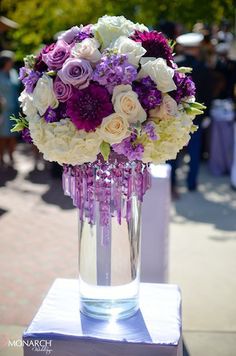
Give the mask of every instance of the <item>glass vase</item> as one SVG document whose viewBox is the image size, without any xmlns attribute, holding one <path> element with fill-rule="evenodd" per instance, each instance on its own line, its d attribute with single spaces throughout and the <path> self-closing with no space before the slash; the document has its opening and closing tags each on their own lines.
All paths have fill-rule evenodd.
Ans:
<svg viewBox="0 0 236 356">
<path fill-rule="evenodd" d="M 150 186 L 150 176 L 146 165 L 138 161 L 128 162 L 117 158 L 106 162 L 102 160 L 78 166 L 64 166 L 63 181 L 64 192 L 72 197 L 74 204 L 78 209 L 79 235 L 79 272 L 80 294 L 80 309 L 83 314 L 99 319 L 120 319 L 132 316 L 139 309 L 140 258 L 141 230 L 141 209 L 143 197 L 146 191 Z"/>
</svg>

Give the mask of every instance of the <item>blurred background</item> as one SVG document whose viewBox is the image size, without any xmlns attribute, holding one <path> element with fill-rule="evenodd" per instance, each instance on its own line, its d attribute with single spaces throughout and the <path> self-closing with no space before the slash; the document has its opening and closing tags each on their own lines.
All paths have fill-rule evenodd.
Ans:
<svg viewBox="0 0 236 356">
<path fill-rule="evenodd" d="M 123 1 L 103 0 L 1 0 L 0 5 L 0 355 L 23 355 L 20 348 L 6 349 L 6 340 L 19 338 L 25 327 L 29 324 L 53 281 L 56 277 L 77 278 L 77 233 L 76 212 L 69 198 L 63 196 L 61 185 L 61 167 L 56 164 L 45 162 L 35 147 L 23 142 L 21 137 L 10 133 L 9 115 L 19 111 L 17 100 L 20 89 L 17 72 L 25 55 L 38 52 L 42 46 L 56 39 L 54 35 L 74 25 L 92 23 L 104 14 L 123 15 L 132 20 L 146 24 L 149 28 L 161 31 L 170 39 L 175 40 L 175 60 L 179 65 L 193 66 L 193 78 L 196 82 L 198 101 L 203 102 L 208 106 L 204 116 L 197 119 L 199 129 L 185 149 L 180 153 L 175 161 L 168 162 L 172 169 L 171 174 L 165 176 L 166 184 L 170 186 L 171 204 L 166 196 L 163 202 L 170 212 L 169 234 L 164 238 L 168 240 L 168 278 L 164 281 L 180 285 L 183 297 L 183 333 L 185 345 L 185 356 L 236 356 L 236 192 L 236 128 L 235 124 L 236 76 L 236 0 L 214 0 L 210 1 L 196 0 Z"/>
</svg>

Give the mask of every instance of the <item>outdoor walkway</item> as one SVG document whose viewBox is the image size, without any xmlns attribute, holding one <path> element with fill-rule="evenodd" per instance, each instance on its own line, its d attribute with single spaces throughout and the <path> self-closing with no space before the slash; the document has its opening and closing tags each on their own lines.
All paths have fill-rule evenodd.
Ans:
<svg viewBox="0 0 236 356">
<path fill-rule="evenodd" d="M 30 322 L 53 281 L 56 277 L 77 278 L 77 215 L 69 198 L 63 196 L 60 180 L 52 179 L 49 171 L 34 171 L 32 157 L 25 154 L 25 145 L 20 145 L 16 154 L 16 170 L 0 171 L 0 340 L 0 356 L 21 356 L 23 350 L 3 348 L 7 338 L 15 339 L 21 336 L 23 329 Z M 236 281 L 235 277 L 236 265 L 236 194 L 230 190 L 228 177 L 212 178 L 203 166 L 201 174 L 201 184 L 197 193 L 187 193 L 184 187 L 180 188 L 182 194 L 180 200 L 173 206 L 170 231 L 170 282 L 179 283 L 183 294 L 183 322 L 185 343 L 190 356 L 236 356 Z M 180 173 L 181 184 L 183 183 L 184 169 Z"/>
</svg>

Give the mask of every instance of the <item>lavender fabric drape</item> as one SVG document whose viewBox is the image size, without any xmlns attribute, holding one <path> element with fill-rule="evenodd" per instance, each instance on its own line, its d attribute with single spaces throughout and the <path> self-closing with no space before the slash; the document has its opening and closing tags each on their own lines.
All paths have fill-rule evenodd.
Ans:
<svg viewBox="0 0 236 356">
<path fill-rule="evenodd" d="M 222 174 L 229 173 L 231 170 L 233 158 L 234 137 L 233 130 L 233 125 L 234 125 L 233 121 L 220 121 L 212 120 L 211 135 L 210 153 L 209 162 L 209 166 L 211 173 L 217 176 Z"/>
</svg>

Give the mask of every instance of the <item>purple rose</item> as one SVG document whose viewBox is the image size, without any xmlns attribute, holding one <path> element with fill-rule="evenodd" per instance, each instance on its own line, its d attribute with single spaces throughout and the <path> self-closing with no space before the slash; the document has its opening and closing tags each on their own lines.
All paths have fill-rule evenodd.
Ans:
<svg viewBox="0 0 236 356">
<path fill-rule="evenodd" d="M 65 84 L 65 83 L 61 81 L 59 77 L 56 77 L 56 78 L 53 85 L 54 92 L 57 98 L 60 102 L 65 102 L 72 96 L 73 90 L 71 85 L 69 84 Z"/>
<path fill-rule="evenodd" d="M 78 26 L 74 26 L 68 30 L 64 32 L 60 35 L 58 39 L 60 40 L 64 40 L 66 43 L 71 44 L 74 42 L 80 42 L 86 38 L 93 37 L 91 29 L 92 29 L 92 25 L 87 25 L 87 26 L 80 28 Z"/>
<path fill-rule="evenodd" d="M 67 59 L 62 68 L 58 73 L 59 78 L 66 84 L 70 84 L 80 89 L 83 89 L 87 87 L 91 78 L 93 71 L 90 62 L 84 59 L 74 58 L 70 58 L 68 59 Z"/>
<path fill-rule="evenodd" d="M 71 44 L 74 40 L 76 36 L 80 33 L 80 28 L 77 26 L 73 26 L 73 27 L 66 31 L 61 34 L 58 38 L 59 40 L 63 40 L 64 41 L 68 44 Z"/>
<path fill-rule="evenodd" d="M 61 40 L 60 40 L 51 48 L 53 49 L 45 53 L 42 53 L 42 60 L 47 64 L 49 69 L 53 70 L 57 70 L 60 69 L 65 61 L 70 55 L 71 48 L 70 47 L 65 41 Z"/>
</svg>

